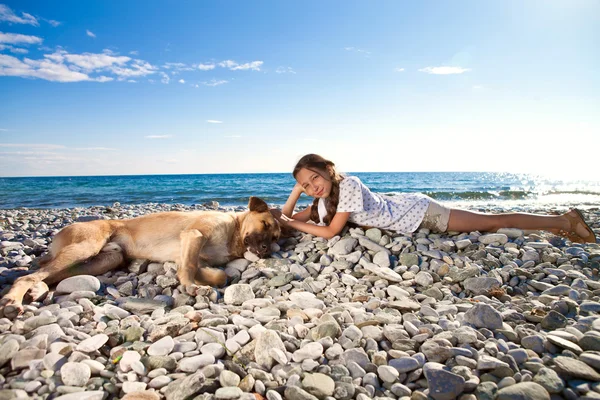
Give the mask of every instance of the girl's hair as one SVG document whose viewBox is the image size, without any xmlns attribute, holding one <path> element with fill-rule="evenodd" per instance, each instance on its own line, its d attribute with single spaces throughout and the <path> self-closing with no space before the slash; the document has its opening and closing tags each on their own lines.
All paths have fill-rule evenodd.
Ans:
<svg viewBox="0 0 600 400">
<path fill-rule="evenodd" d="M 334 163 L 316 154 L 307 154 L 300 159 L 293 170 L 293 175 L 295 179 L 300 170 L 304 168 L 314 172 L 331 181 L 332 185 L 331 191 L 325 203 L 326 205 L 327 214 L 324 219 L 323 222 L 328 225 L 331 221 L 337 210 L 339 199 L 339 184 L 344 177 L 336 171 Z M 310 219 L 316 223 L 319 223 L 318 204 L 319 199 L 315 198 L 311 206 Z"/>
</svg>

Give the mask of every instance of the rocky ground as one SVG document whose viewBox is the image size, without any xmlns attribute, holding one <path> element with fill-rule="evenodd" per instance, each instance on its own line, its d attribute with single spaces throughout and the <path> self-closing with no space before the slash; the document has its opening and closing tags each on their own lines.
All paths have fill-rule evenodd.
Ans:
<svg viewBox="0 0 600 400">
<path fill-rule="evenodd" d="M 271 258 L 259 260 L 250 255 L 227 264 L 226 270 L 235 283 L 222 290 L 207 289 L 193 298 L 178 286 L 175 264 L 135 260 L 115 272 L 98 277 L 80 276 L 63 281 L 40 302 L 30 303 L 16 320 L 0 319 L 0 399 L 169 399 L 361 399 L 600 399 L 600 245 L 576 245 L 549 234 L 508 229 L 494 234 L 469 233 L 440 235 L 421 231 L 410 237 L 373 230 L 350 229 L 329 241 L 302 234 L 279 242 Z M 54 233 L 71 222 L 93 218 L 126 218 L 157 211 L 205 208 L 167 205 L 116 206 L 61 210 L 0 210 L 0 285 L 5 290 L 44 253 Z M 600 234 L 600 209 L 588 209 L 584 215 Z"/>
</svg>

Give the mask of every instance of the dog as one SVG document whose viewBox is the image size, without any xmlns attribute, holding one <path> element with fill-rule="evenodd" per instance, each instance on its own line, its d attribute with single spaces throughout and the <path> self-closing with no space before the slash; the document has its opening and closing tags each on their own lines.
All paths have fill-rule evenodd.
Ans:
<svg viewBox="0 0 600 400">
<path fill-rule="evenodd" d="M 51 285 L 74 275 L 101 275 L 118 267 L 127 259 L 147 259 L 158 262 L 175 261 L 178 266 L 177 275 L 179 282 L 188 289 L 197 285 L 225 286 L 228 277 L 224 271 L 212 267 L 222 265 L 234 259 L 243 257 L 245 252 L 249 251 L 262 258 L 270 253 L 271 245 L 279 239 L 281 231 L 278 223 L 263 200 L 256 197 L 249 197 L 248 211 L 227 213 L 215 211 L 161 212 L 124 220 L 99 220 L 70 224 L 55 235 L 47 254 L 39 258 L 40 269 L 30 274 L 16 279 L 9 291 L 0 301 L 0 314 L 12 319 L 23 312 L 22 300 L 25 294 L 32 288 L 34 298 L 38 285 Z"/>
</svg>

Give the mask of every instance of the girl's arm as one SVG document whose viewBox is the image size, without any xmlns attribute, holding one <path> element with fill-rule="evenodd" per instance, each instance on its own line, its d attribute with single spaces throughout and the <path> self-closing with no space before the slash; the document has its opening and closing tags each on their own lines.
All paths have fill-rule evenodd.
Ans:
<svg viewBox="0 0 600 400">
<path fill-rule="evenodd" d="M 282 216 L 281 220 L 288 226 L 303 232 L 328 239 L 330 239 L 340 233 L 348 220 L 351 213 L 349 212 L 337 212 L 328 226 L 318 226 L 295 219 L 286 218 L 286 216 Z M 295 215 L 301 214 L 299 213 Z"/>
<path fill-rule="evenodd" d="M 304 222 L 308 221 L 310 217 L 310 206 L 304 210 L 298 213 L 293 214 L 294 209 L 299 198 L 303 192 L 302 188 L 298 183 L 294 187 L 282 209 L 282 214 L 289 218 Z"/>
</svg>

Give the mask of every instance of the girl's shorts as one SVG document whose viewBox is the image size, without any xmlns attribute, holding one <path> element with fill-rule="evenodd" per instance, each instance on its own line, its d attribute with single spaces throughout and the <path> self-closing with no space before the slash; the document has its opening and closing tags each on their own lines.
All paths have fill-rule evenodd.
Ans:
<svg viewBox="0 0 600 400">
<path fill-rule="evenodd" d="M 424 228 L 430 229 L 431 231 L 438 232 L 442 233 L 447 231 L 448 225 L 451 209 L 432 199 L 430 199 L 430 202 L 423 219 L 419 227 Z"/>
</svg>

